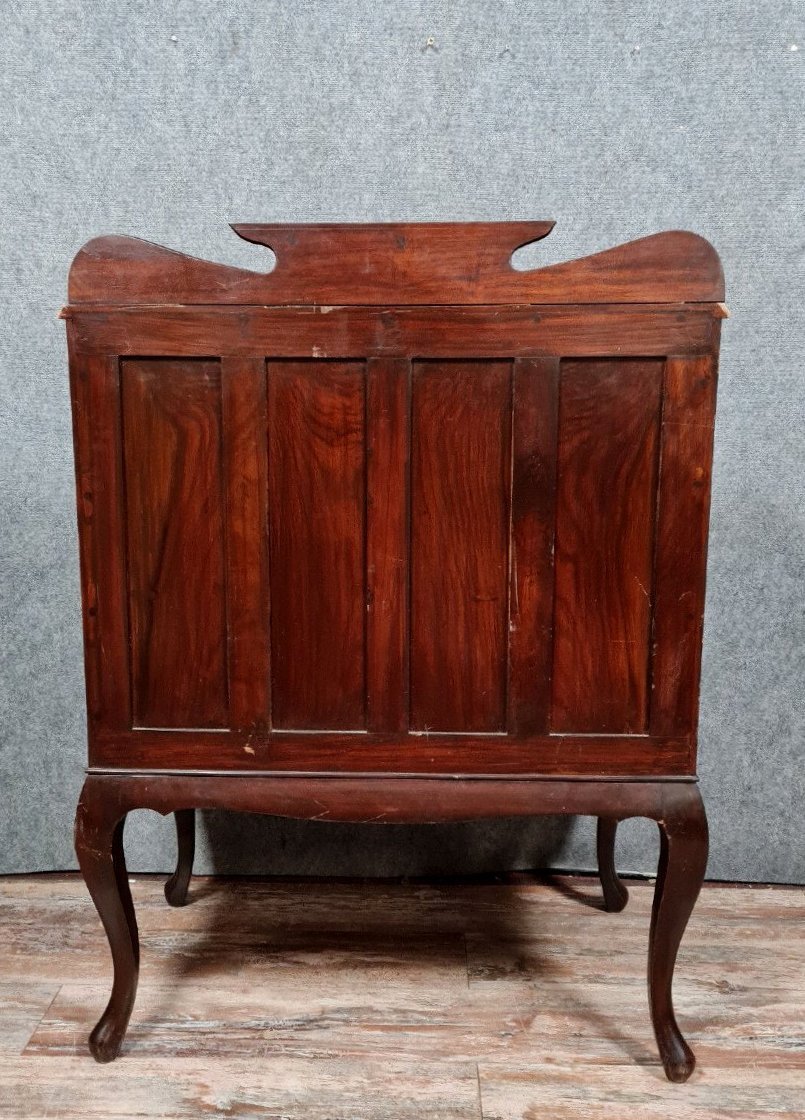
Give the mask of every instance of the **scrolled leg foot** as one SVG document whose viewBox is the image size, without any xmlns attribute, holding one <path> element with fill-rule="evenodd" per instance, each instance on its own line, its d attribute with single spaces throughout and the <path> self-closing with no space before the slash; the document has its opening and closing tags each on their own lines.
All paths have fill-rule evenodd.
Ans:
<svg viewBox="0 0 805 1120">
<path fill-rule="evenodd" d="M 599 817 L 597 824 L 597 852 L 599 875 L 603 891 L 606 911 L 619 912 L 625 908 L 629 896 L 628 891 L 618 876 L 614 860 L 615 843 L 618 821 L 612 818 Z"/>
<path fill-rule="evenodd" d="M 125 1034 L 125 1027 L 120 1027 L 113 1017 L 105 1013 L 90 1034 L 88 1043 L 91 1054 L 98 1063 L 109 1063 L 117 1057 Z"/>
<path fill-rule="evenodd" d="M 673 973 L 680 943 L 703 882 L 708 857 L 708 830 L 704 806 L 697 786 L 691 785 L 679 788 L 668 809 L 658 821 L 662 841 L 650 930 L 648 965 L 649 1000 L 654 1031 L 666 1075 L 671 1082 L 685 1082 L 696 1068 L 694 1054 L 683 1037 L 676 1021 L 672 998 Z"/>
<path fill-rule="evenodd" d="M 178 810 L 174 813 L 177 835 L 178 852 L 176 869 L 171 877 L 166 881 L 164 889 L 166 900 L 171 906 L 180 907 L 186 904 L 189 884 L 192 872 L 195 848 L 195 810 Z"/>
<path fill-rule="evenodd" d="M 139 946 L 135 914 L 127 877 L 123 847 L 123 833 L 125 813 L 101 797 L 90 777 L 85 784 L 77 810 L 75 833 L 75 847 L 81 872 L 105 929 L 112 954 L 114 971 L 112 992 L 105 1011 L 90 1036 L 89 1046 L 94 1058 L 100 1062 L 110 1062 L 117 1056 L 126 1031 L 136 995 L 139 969 Z"/>
</svg>

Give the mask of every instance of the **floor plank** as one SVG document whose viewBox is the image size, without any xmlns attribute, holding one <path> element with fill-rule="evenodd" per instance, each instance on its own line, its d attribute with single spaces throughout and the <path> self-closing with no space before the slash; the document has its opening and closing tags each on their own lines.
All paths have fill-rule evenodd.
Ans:
<svg viewBox="0 0 805 1120">
<path fill-rule="evenodd" d="M 642 983 L 602 979 L 595 985 L 547 980 L 539 984 L 490 983 L 471 986 L 458 996 L 448 991 L 409 986 L 405 981 L 345 985 L 314 974 L 305 978 L 282 976 L 245 988 L 178 986 L 167 988 L 141 987 L 124 1050 L 133 1054 L 174 1054 L 229 1059 L 247 1052 L 262 1057 L 280 1053 L 311 1059 L 323 1055 L 346 1058 L 358 1052 L 375 1058 L 525 1064 L 546 1051 L 558 1062 L 658 1064 Z M 726 993 L 680 981 L 676 999 L 679 1021 L 698 1055 L 723 1066 L 805 1067 L 803 992 L 752 988 Z M 64 985 L 31 1035 L 25 1052 L 54 1056 L 84 1053 L 87 1030 L 105 1006 L 106 990 L 99 987 Z"/>
<path fill-rule="evenodd" d="M 800 1070 L 765 1070 L 761 1079 L 754 1069 L 712 1068 L 697 1073 L 682 1087 L 667 1082 L 660 1070 L 650 1071 L 634 1067 L 604 1067 L 596 1070 L 594 1084 L 589 1076 L 580 1078 L 577 1066 L 534 1065 L 510 1069 L 480 1067 L 481 1098 L 484 1120 L 536 1120 L 543 1117 L 553 1120 L 666 1120 L 723 1120 L 731 1118 L 783 1117 L 801 1119 L 805 1113 L 805 1081 Z"/>
<path fill-rule="evenodd" d="M 66 1117 L 86 1119 L 171 1117 L 177 1120 L 197 1120 L 201 1117 L 243 1118 L 260 1116 L 263 1120 L 420 1120 L 424 1115 L 439 1120 L 480 1120 L 476 1067 L 456 1063 L 413 1065 L 397 1062 L 372 1063 L 357 1059 L 344 1061 L 321 1059 L 310 1062 L 281 1056 L 211 1064 L 174 1057 L 153 1060 L 129 1058 L 101 1068 L 83 1056 L 44 1063 L 27 1057 L 0 1068 L 0 1117 L 35 1119 Z"/>
<path fill-rule="evenodd" d="M 111 974 L 104 935 L 78 876 L 0 878 L 0 1117 L 251 1116 L 345 1120 L 425 1116 L 497 1120 L 576 1117 L 805 1117 L 805 894 L 802 890 L 705 887 L 680 953 L 675 989 L 678 1018 L 698 1057 L 698 1069 L 687 1086 L 670 1086 L 662 1075 L 648 1017 L 644 966 L 653 887 L 634 881 L 628 906 L 621 915 L 603 912 L 597 881 L 581 878 L 445 884 L 193 880 L 192 905 L 175 911 L 164 903 L 161 878 L 135 875 L 132 885 L 143 945 L 141 987 L 123 1054 L 114 1065 L 100 1068 L 87 1056 L 86 1035 L 105 1005 Z"/>
<path fill-rule="evenodd" d="M 32 982 L 33 978 L 39 976 L 35 970 L 21 981 L 8 980 L 3 971 L 0 970 L 0 1055 L 19 1052 L 26 1044 L 38 1024 L 48 1009 L 59 989 L 58 985 Z"/>
</svg>

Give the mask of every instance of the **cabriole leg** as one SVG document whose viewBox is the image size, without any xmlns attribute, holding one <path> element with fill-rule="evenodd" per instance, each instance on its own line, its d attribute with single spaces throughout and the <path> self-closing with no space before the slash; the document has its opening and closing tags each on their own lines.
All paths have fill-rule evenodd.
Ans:
<svg viewBox="0 0 805 1120">
<path fill-rule="evenodd" d="M 703 882 L 708 857 L 708 832 L 706 816 L 698 786 L 691 784 L 680 790 L 671 809 L 658 820 L 661 840 L 660 856 L 650 930 L 648 965 L 649 1000 L 654 1031 L 667 1078 L 675 1082 L 687 1081 L 695 1066 L 695 1057 L 683 1037 L 676 1022 L 672 999 L 672 982 L 679 945 Z"/>
<path fill-rule="evenodd" d="M 167 902 L 172 906 L 178 907 L 186 904 L 189 884 L 192 873 L 195 847 L 195 811 L 191 809 L 177 810 L 174 814 L 176 826 L 178 851 L 176 868 L 172 876 L 166 881 L 164 890 Z"/>
<path fill-rule="evenodd" d="M 618 821 L 613 818 L 599 817 L 597 823 L 597 852 L 599 875 L 603 891 L 606 911 L 619 912 L 625 907 L 629 896 L 626 888 L 618 876 L 614 860 L 615 843 Z"/>
<path fill-rule="evenodd" d="M 87 779 L 77 809 L 75 832 L 75 848 L 81 872 L 105 929 L 113 958 L 114 977 L 111 996 L 104 1012 L 89 1038 L 89 1048 L 98 1062 L 111 1062 L 117 1055 L 127 1028 L 136 995 L 139 967 L 139 944 L 135 914 L 127 876 L 123 846 L 124 815 L 106 803 L 93 786 L 92 779 Z"/>
</svg>

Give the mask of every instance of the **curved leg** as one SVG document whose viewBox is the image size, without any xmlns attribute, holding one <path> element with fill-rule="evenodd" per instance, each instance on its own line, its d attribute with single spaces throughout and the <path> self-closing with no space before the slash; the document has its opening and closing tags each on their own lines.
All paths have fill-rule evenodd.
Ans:
<svg viewBox="0 0 805 1120">
<path fill-rule="evenodd" d="M 166 900 L 172 906 L 179 907 L 186 904 L 188 887 L 192 873 L 195 848 L 195 811 L 191 809 L 183 809 L 174 812 L 177 834 L 178 854 L 176 868 L 172 876 L 166 881 L 164 889 Z"/>
<path fill-rule="evenodd" d="M 76 847 L 81 869 L 107 933 L 114 963 L 114 984 L 108 1005 L 90 1038 L 90 1048 L 98 1061 L 110 1061 L 118 1054 L 134 1001 L 138 976 L 137 932 L 123 854 L 123 820 L 130 809 L 147 808 L 163 814 L 187 810 L 188 806 L 282 815 L 304 820 L 416 822 L 441 823 L 498 815 L 504 805 L 507 815 L 529 817 L 541 813 L 574 813 L 603 817 L 601 843 L 609 857 L 616 821 L 637 816 L 656 820 L 661 833 L 661 853 L 652 916 L 648 958 L 648 986 L 652 1021 L 665 1071 L 671 1081 L 685 1081 L 694 1069 L 694 1056 L 681 1035 L 674 1014 L 671 989 L 678 948 L 704 877 L 707 858 L 707 823 L 699 790 L 693 782 L 647 781 L 487 780 L 481 782 L 434 778 L 426 782 L 414 777 L 321 777 L 293 774 L 280 780 L 268 775 L 186 774 L 145 775 L 105 773 L 87 776 L 76 817 Z"/>
<path fill-rule="evenodd" d="M 125 1034 L 135 999 L 139 969 L 139 945 L 135 914 L 127 877 L 123 847 L 124 814 L 93 793 L 93 786 L 90 778 L 85 784 L 78 806 L 75 830 L 75 846 L 81 872 L 106 931 L 113 959 L 114 975 L 112 992 L 107 1007 L 90 1036 L 89 1047 L 97 1062 L 108 1062 L 116 1057 Z"/>
<path fill-rule="evenodd" d="M 680 790 L 671 809 L 658 819 L 661 839 L 661 848 L 651 921 L 648 962 L 649 1000 L 654 1031 L 666 1075 L 670 1081 L 683 1082 L 689 1078 L 695 1066 L 695 1057 L 683 1037 L 676 1022 L 672 999 L 672 982 L 678 949 L 703 881 L 708 857 L 708 832 L 705 811 L 697 785 L 689 785 Z"/>
<path fill-rule="evenodd" d="M 618 822 L 616 818 L 599 817 L 597 823 L 597 854 L 599 874 L 603 891 L 606 911 L 618 912 L 624 909 L 629 896 L 628 891 L 618 876 L 614 860 L 615 840 Z"/>
</svg>

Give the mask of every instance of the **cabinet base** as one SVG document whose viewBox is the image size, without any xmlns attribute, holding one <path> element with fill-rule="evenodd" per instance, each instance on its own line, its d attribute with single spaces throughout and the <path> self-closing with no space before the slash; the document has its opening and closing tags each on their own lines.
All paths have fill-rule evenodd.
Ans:
<svg viewBox="0 0 805 1120">
<path fill-rule="evenodd" d="M 79 802 L 74 835 L 80 868 L 107 934 L 113 959 L 114 975 L 111 998 L 88 1043 L 95 1059 L 102 1062 L 113 1061 L 121 1048 L 135 999 L 139 970 L 139 947 L 137 925 L 125 865 L 123 830 L 127 812 L 143 808 L 176 815 L 180 855 L 176 871 L 166 885 L 166 897 L 172 905 L 183 905 L 192 869 L 195 808 L 219 808 L 304 819 L 364 823 L 440 823 L 478 818 L 568 814 L 597 815 L 599 867 L 607 910 L 622 910 L 628 897 L 614 867 L 614 840 L 618 821 L 641 816 L 658 822 L 661 848 L 649 937 L 648 982 L 651 1017 L 663 1066 L 670 1081 L 686 1081 L 696 1062 L 677 1025 L 672 1002 L 672 981 L 678 948 L 704 878 L 708 848 L 707 821 L 699 789 L 694 780 L 483 779 L 438 777 L 325 777 L 290 775 L 216 775 L 110 772 L 88 774 Z"/>
</svg>

